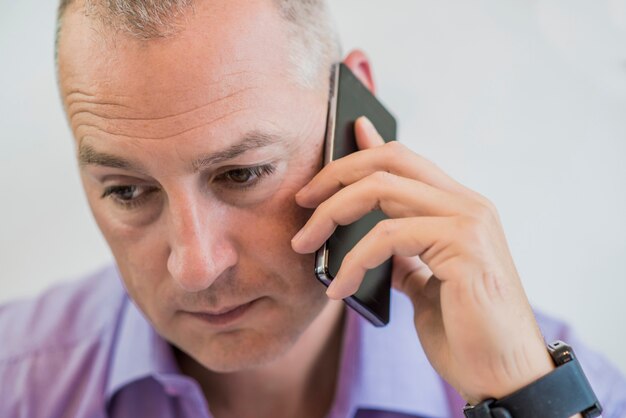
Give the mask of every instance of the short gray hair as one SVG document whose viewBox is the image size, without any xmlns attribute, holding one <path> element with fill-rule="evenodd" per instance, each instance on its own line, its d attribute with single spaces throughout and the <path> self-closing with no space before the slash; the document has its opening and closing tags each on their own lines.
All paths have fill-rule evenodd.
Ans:
<svg viewBox="0 0 626 418">
<path fill-rule="evenodd" d="M 293 64 L 291 74 L 296 81 L 308 88 L 315 88 L 326 82 L 331 64 L 341 58 L 341 49 L 339 39 L 325 0 L 272 0 L 278 9 L 280 16 L 287 22 L 289 41 L 291 45 L 290 59 Z M 85 15 L 96 18 L 107 27 L 127 34 L 139 39 L 146 40 L 174 35 L 178 29 L 179 19 L 185 11 L 193 7 L 194 0 L 78 0 L 83 2 Z M 55 44 L 55 60 L 58 52 L 59 35 L 66 10 L 75 0 L 60 0 L 57 17 L 57 28 Z"/>
</svg>

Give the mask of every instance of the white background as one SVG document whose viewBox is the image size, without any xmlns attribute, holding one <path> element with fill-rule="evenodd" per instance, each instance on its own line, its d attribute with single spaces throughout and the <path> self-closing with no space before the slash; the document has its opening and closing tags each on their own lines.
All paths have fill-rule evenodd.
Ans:
<svg viewBox="0 0 626 418">
<path fill-rule="evenodd" d="M 621 355 L 626 344 L 626 100 L 626 0 L 459 0 L 415 1 L 331 0 L 345 48 L 361 46 L 372 58 L 381 98 L 394 112 L 400 121 L 400 140 L 434 161 L 454 177 L 490 198 L 500 210 L 511 248 L 531 300 L 536 307 L 569 321 L 588 344 L 601 349 L 626 372 L 626 356 Z M 105 263 L 111 256 L 93 221 L 80 188 L 70 135 L 57 95 L 53 65 L 54 1 L 30 0 L 0 2 L 0 302 L 32 295 L 56 282 L 77 277 Z"/>
</svg>

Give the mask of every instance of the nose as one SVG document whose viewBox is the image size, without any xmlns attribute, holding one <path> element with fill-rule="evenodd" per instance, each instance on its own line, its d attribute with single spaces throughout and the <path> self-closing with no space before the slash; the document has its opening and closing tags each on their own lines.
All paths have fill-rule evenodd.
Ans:
<svg viewBox="0 0 626 418">
<path fill-rule="evenodd" d="M 199 201 L 194 201 L 190 198 L 175 199 L 170 198 L 168 204 L 168 231 L 170 246 L 170 252 L 167 263 L 168 270 L 175 282 L 184 290 L 190 292 L 196 292 L 208 288 L 230 268 L 237 263 L 237 254 L 234 247 L 227 237 L 227 223 L 224 219 L 224 211 L 210 203 Z"/>
</svg>

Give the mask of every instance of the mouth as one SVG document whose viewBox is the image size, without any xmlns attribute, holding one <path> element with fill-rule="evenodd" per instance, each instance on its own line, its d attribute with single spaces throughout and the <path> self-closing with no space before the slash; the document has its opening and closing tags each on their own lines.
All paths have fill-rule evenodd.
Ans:
<svg viewBox="0 0 626 418">
<path fill-rule="evenodd" d="M 252 301 L 241 305 L 221 308 L 213 311 L 189 312 L 188 314 L 209 324 L 215 326 L 223 326 L 228 325 L 243 317 L 253 306 L 258 303 L 259 299 L 256 299 Z"/>
</svg>

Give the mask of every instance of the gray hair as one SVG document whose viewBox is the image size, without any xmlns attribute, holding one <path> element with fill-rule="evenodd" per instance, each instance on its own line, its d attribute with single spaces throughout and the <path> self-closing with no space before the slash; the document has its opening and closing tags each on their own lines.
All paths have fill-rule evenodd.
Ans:
<svg viewBox="0 0 626 418">
<path fill-rule="evenodd" d="M 280 15 L 287 23 L 290 46 L 291 74 L 293 79 L 309 89 L 325 85 L 328 78 L 330 65 L 341 58 L 341 49 L 339 39 L 325 0 L 272 0 L 276 6 Z M 179 28 L 179 18 L 189 9 L 193 7 L 193 0 L 78 0 L 83 2 L 85 15 L 96 18 L 107 27 L 139 39 L 147 40 L 156 38 L 173 36 Z M 55 60 L 58 52 L 59 35 L 66 10 L 76 0 L 60 0 L 57 17 L 57 28 L 55 44 Z"/>
</svg>

